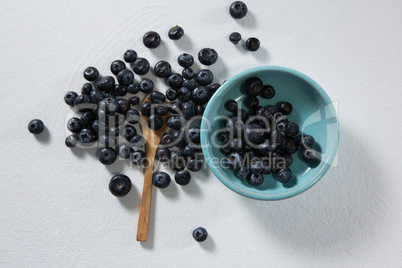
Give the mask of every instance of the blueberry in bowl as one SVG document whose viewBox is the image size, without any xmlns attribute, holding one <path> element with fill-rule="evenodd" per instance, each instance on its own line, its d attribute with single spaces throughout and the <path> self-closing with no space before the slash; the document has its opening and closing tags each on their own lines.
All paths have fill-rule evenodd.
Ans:
<svg viewBox="0 0 402 268">
<path fill-rule="evenodd" d="M 212 96 L 205 108 L 200 129 L 201 147 L 207 163 L 217 178 L 226 186 L 237 193 L 252 198 L 262 200 L 280 200 L 295 196 L 307 190 L 320 180 L 332 164 L 338 148 L 339 130 L 336 112 L 331 100 L 326 93 L 317 83 L 307 76 L 295 70 L 277 66 L 264 66 L 243 71 L 222 84 Z M 233 145 L 230 139 L 240 139 L 246 143 L 244 149 Z M 230 165 L 216 165 L 216 160 L 227 159 Z M 218 134 L 223 131 L 237 135 Z M 245 161 L 256 157 L 259 161 Z M 241 157 L 242 164 L 238 164 Z"/>
</svg>

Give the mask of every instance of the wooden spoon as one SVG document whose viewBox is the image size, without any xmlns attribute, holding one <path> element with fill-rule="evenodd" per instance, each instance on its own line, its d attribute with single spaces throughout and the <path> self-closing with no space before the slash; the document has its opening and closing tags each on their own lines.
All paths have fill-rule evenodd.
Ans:
<svg viewBox="0 0 402 268">
<path fill-rule="evenodd" d="M 155 154 L 159 144 L 162 136 L 165 132 L 167 128 L 166 122 L 168 117 L 170 113 L 166 114 L 168 115 L 162 116 L 164 123 L 162 127 L 157 130 L 153 130 L 148 127 L 147 122 L 147 117 L 141 114 L 141 127 L 144 137 L 146 141 L 146 154 L 148 162 L 145 171 L 144 178 L 143 189 L 140 207 L 138 224 L 137 231 L 137 241 L 141 241 L 143 242 L 147 241 L 149 223 L 151 202 L 152 197 L 153 171 L 155 158 Z M 143 103 L 150 102 L 150 97 L 146 96 Z"/>
</svg>

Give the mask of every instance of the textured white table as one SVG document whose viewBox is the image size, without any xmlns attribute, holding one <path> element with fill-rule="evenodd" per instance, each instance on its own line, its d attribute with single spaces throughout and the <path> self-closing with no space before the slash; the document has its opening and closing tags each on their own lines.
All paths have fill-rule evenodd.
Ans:
<svg viewBox="0 0 402 268">
<path fill-rule="evenodd" d="M 184 267 L 194 266 L 313 267 L 402 267 L 402 233 L 401 130 L 402 72 L 402 30 L 401 1 L 310 1 L 247 1 L 249 13 L 245 19 L 236 22 L 226 12 L 231 1 L 159 1 L 69 1 L 2 1 L 0 32 L 1 129 L 0 241 L 0 267 L 147 267 L 151 266 Z M 101 73 L 107 73 L 111 62 L 119 58 L 126 49 L 133 48 L 153 64 L 160 59 L 167 59 L 177 70 L 176 56 L 185 51 L 194 55 L 203 47 L 213 47 L 219 52 L 221 63 L 213 67 L 218 83 L 243 70 L 260 65 L 281 65 L 296 69 L 315 79 L 339 105 L 341 136 L 338 166 L 330 169 L 326 176 L 310 190 L 292 199 L 276 202 L 260 202 L 237 195 L 226 188 L 208 171 L 195 175 L 190 185 L 183 188 L 173 183 L 165 190 L 154 189 L 149 242 L 141 244 L 135 240 L 143 172 L 120 163 L 108 168 L 101 165 L 91 153 L 73 152 L 64 146 L 66 117 L 70 110 L 63 102 L 64 93 L 69 90 L 79 91 L 84 81 L 80 73 L 89 65 L 97 66 Z M 131 177 L 135 187 L 127 198 L 118 199 L 110 194 L 107 186 L 111 175 L 120 171 Z M 233 31 L 240 31 L 244 38 L 256 35 L 263 45 L 258 53 L 251 53 L 229 43 L 226 38 Z M 150 29 L 161 33 L 163 45 L 152 52 L 141 44 L 142 35 Z M 27 132 L 27 124 L 31 118 L 41 118 L 50 130 L 38 140 Z M 167 30 L 176 23 L 183 26 L 186 36 L 182 42 L 173 42 L 167 38 Z M 198 244 L 190 235 L 196 226 L 205 226 L 210 235 L 206 243 Z"/>
</svg>

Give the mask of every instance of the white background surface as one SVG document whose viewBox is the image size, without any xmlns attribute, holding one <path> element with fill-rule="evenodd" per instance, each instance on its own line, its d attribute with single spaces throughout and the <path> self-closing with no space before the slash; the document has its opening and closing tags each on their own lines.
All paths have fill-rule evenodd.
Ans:
<svg viewBox="0 0 402 268">
<path fill-rule="evenodd" d="M 242 21 L 235 21 L 228 14 L 229 1 L 159 1 L 67 1 L 1 1 L 0 47 L 1 115 L 0 194 L 0 267 L 145 267 L 156 266 L 177 267 L 202 266 L 303 267 L 402 267 L 402 223 L 401 138 L 402 34 L 402 1 L 311 1 L 247 1 L 249 13 Z M 160 59 L 167 59 L 177 71 L 176 57 L 184 51 L 195 55 L 203 46 L 217 49 L 221 60 L 213 68 L 218 83 L 243 70 L 260 65 L 281 65 L 299 70 L 316 80 L 339 105 L 341 134 L 338 166 L 330 169 L 326 176 L 310 190 L 292 199 L 276 202 L 261 202 L 245 198 L 230 191 L 208 171 L 195 175 L 189 187 L 181 187 L 173 183 L 165 190 L 154 189 L 149 241 L 142 244 L 136 241 L 137 220 L 142 186 L 142 172 L 120 163 L 108 168 L 101 165 L 94 156 L 94 152 L 72 151 L 64 146 L 66 117 L 70 109 L 63 102 L 64 92 L 71 90 L 79 91 L 83 83 L 82 72 L 89 65 L 96 66 L 102 74 L 108 73 L 111 61 L 120 58 L 126 49 L 133 48 L 153 64 Z M 131 177 L 135 187 L 127 198 L 118 199 L 109 193 L 107 186 L 112 174 L 122 172 Z M 259 52 L 251 53 L 233 45 L 226 39 L 232 31 L 239 31 L 244 37 L 257 36 L 262 46 Z M 163 45 L 151 52 L 141 44 L 142 35 L 150 29 L 161 33 Z M 41 118 L 49 131 L 37 139 L 26 130 L 27 124 L 32 118 Z M 167 29 L 177 24 L 184 26 L 185 38 L 178 43 L 167 39 Z M 203 225 L 211 235 L 205 243 L 199 245 L 191 236 L 192 229 Z M 156 85 L 165 90 L 161 82 Z"/>
</svg>

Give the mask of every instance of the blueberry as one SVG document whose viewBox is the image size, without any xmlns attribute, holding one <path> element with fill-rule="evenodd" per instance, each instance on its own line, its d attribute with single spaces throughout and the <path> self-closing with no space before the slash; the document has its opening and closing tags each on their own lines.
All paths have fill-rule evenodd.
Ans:
<svg viewBox="0 0 402 268">
<path fill-rule="evenodd" d="M 173 146 L 174 146 L 175 138 L 174 140 L 173 134 L 169 133 L 165 133 L 161 138 L 160 144 L 164 146 L 165 147 L 169 148 Z"/>
<path fill-rule="evenodd" d="M 145 146 L 146 142 L 143 136 L 139 134 L 134 135 L 129 141 L 130 145 L 131 145 L 135 148 L 143 148 Z"/>
<path fill-rule="evenodd" d="M 70 135 L 66 138 L 65 143 L 65 145 L 70 148 L 72 148 L 76 146 L 78 142 L 78 136 L 76 135 Z"/>
<path fill-rule="evenodd" d="M 191 173 L 186 170 L 179 170 L 181 171 L 177 171 L 175 175 L 175 179 L 176 183 L 182 186 L 187 185 L 190 183 L 191 179 Z"/>
<path fill-rule="evenodd" d="M 133 152 L 131 159 L 131 161 L 134 165 L 139 166 L 144 166 L 146 164 L 146 160 L 147 161 L 145 152 L 141 150 L 137 150 Z"/>
<path fill-rule="evenodd" d="M 122 114 L 126 114 L 126 113 L 130 108 L 130 102 L 128 100 L 124 99 L 119 99 L 117 100 L 118 104 L 118 107 L 116 111 L 117 113 Z"/>
<path fill-rule="evenodd" d="M 229 37 L 229 41 L 236 45 L 237 44 L 241 41 L 241 34 L 237 32 L 232 32 L 234 33 L 231 33 Z"/>
<path fill-rule="evenodd" d="M 208 235 L 208 234 L 205 228 L 201 227 L 199 227 L 195 229 L 192 234 L 193 238 L 198 242 L 202 242 L 206 240 Z"/>
<path fill-rule="evenodd" d="M 228 120 L 227 119 L 226 126 L 227 130 L 229 130 L 235 137 L 239 136 L 239 137 L 243 134 L 244 130 L 244 123 L 240 118 L 236 117 L 233 117 Z"/>
<path fill-rule="evenodd" d="M 128 62 L 126 63 L 131 63 L 135 61 L 137 59 L 137 55 L 136 51 L 129 49 L 131 50 L 127 50 L 124 54 L 123 57 L 124 61 Z"/>
<path fill-rule="evenodd" d="M 237 111 L 238 107 L 238 105 L 236 101 L 234 100 L 230 100 L 226 101 L 224 106 L 227 111 L 232 112 L 233 112 L 233 113 Z"/>
<path fill-rule="evenodd" d="M 96 141 L 96 133 L 91 129 L 82 129 L 78 134 L 78 141 L 81 143 L 86 144 L 91 143 Z"/>
<path fill-rule="evenodd" d="M 199 159 L 195 158 L 196 159 L 190 159 L 187 163 L 187 169 L 194 172 L 199 172 L 197 171 L 201 170 L 203 163 L 204 162 Z"/>
<path fill-rule="evenodd" d="M 155 104 L 161 104 L 165 102 L 166 100 L 166 98 L 164 94 L 160 92 L 154 91 L 152 93 L 151 91 L 150 98 L 151 102 Z"/>
<path fill-rule="evenodd" d="M 271 167 L 271 162 L 269 158 L 266 157 L 261 159 L 263 165 L 263 169 L 261 173 L 264 174 L 270 174 L 272 170 Z"/>
<path fill-rule="evenodd" d="M 66 93 L 64 99 L 66 104 L 70 106 L 74 106 L 74 102 L 75 98 L 79 95 L 77 93 L 73 91 L 70 91 Z"/>
<path fill-rule="evenodd" d="M 195 103 L 200 105 L 205 104 L 208 102 L 211 96 L 210 92 L 208 88 L 204 86 L 197 86 L 192 92 L 192 98 Z"/>
<path fill-rule="evenodd" d="M 105 165 L 109 165 L 113 164 L 116 160 L 117 159 L 117 155 L 115 150 L 111 148 L 102 148 L 98 153 L 98 158 L 101 163 Z"/>
<path fill-rule="evenodd" d="M 260 96 L 265 99 L 271 99 L 275 96 L 275 92 L 274 88 L 270 85 L 264 85 L 262 89 L 261 94 Z"/>
<path fill-rule="evenodd" d="M 179 55 L 178 60 L 178 62 L 181 67 L 188 68 L 192 66 L 194 62 L 194 59 L 192 55 L 186 53 L 182 53 L 184 54 Z"/>
<path fill-rule="evenodd" d="M 279 147 L 285 142 L 286 138 L 286 136 L 284 132 L 280 131 L 274 130 L 271 135 L 273 144 L 274 144 L 278 147 Z"/>
<path fill-rule="evenodd" d="M 127 93 L 127 88 L 125 86 L 118 84 L 116 84 L 114 90 L 115 95 L 118 96 L 125 96 Z"/>
<path fill-rule="evenodd" d="M 118 101 L 117 99 L 113 98 L 106 98 L 102 100 L 99 105 L 99 109 L 105 111 L 105 112 L 110 114 L 116 112 L 119 106 Z"/>
<path fill-rule="evenodd" d="M 187 137 L 189 141 L 190 142 L 194 144 L 199 144 L 200 142 L 200 129 L 197 127 L 190 127 L 187 132 L 186 138 Z"/>
<path fill-rule="evenodd" d="M 277 107 L 275 106 L 269 105 L 265 107 L 268 108 L 272 115 L 273 115 L 279 111 Z"/>
<path fill-rule="evenodd" d="M 102 147 L 115 147 L 117 144 L 117 139 L 113 137 L 111 137 L 107 135 L 101 135 L 99 138 L 99 145 Z"/>
<path fill-rule="evenodd" d="M 173 169 L 177 171 L 179 170 L 183 170 L 186 166 L 186 156 L 182 153 L 178 151 L 173 151 L 171 152 L 170 167 Z"/>
<path fill-rule="evenodd" d="M 125 120 L 131 124 L 136 124 L 138 123 L 140 119 L 140 115 L 138 111 L 134 109 L 131 109 L 127 111 L 125 115 Z"/>
<path fill-rule="evenodd" d="M 303 135 L 300 139 L 300 144 L 303 148 L 308 149 L 308 148 L 312 148 L 313 144 L 314 146 L 315 141 L 314 137 L 310 135 Z"/>
<path fill-rule="evenodd" d="M 167 61 L 162 60 L 158 62 L 157 62 L 154 67 L 154 72 L 157 77 L 163 78 L 168 77 L 171 73 L 171 66 Z"/>
<path fill-rule="evenodd" d="M 247 15 L 248 10 L 246 5 L 244 2 L 240 1 L 235 1 L 230 5 L 229 10 L 230 15 L 235 19 L 240 19 Z"/>
<path fill-rule="evenodd" d="M 174 114 L 178 114 L 181 110 L 182 112 L 182 103 L 180 102 L 173 102 L 171 105 L 171 113 Z"/>
<path fill-rule="evenodd" d="M 252 123 L 246 127 L 246 136 L 250 146 L 253 145 L 260 144 L 264 142 L 266 136 L 267 130 L 263 128 L 260 124 Z"/>
<path fill-rule="evenodd" d="M 156 152 L 155 157 L 156 159 L 162 162 L 168 162 L 170 158 L 170 150 L 168 148 L 164 147 L 162 148 L 158 148 Z"/>
<path fill-rule="evenodd" d="M 195 79 L 196 79 L 196 82 L 201 85 L 208 85 L 212 83 L 214 77 L 211 71 L 207 69 L 203 69 L 199 71 Z"/>
<path fill-rule="evenodd" d="M 184 32 L 183 28 L 177 25 L 173 27 L 169 30 L 168 35 L 171 40 L 178 40 L 184 36 Z"/>
<path fill-rule="evenodd" d="M 72 118 L 68 121 L 67 126 L 68 130 L 74 133 L 79 133 L 81 131 L 82 127 L 80 121 L 80 119 L 76 117 Z"/>
<path fill-rule="evenodd" d="M 178 95 L 178 93 L 175 89 L 169 88 L 168 88 L 166 92 L 166 97 L 169 101 L 173 101 L 177 99 Z"/>
<path fill-rule="evenodd" d="M 253 52 L 258 50 L 260 46 L 260 42 L 257 38 L 253 37 L 252 37 L 246 40 L 246 46 L 248 50 Z"/>
<path fill-rule="evenodd" d="M 264 119 L 265 119 L 269 122 L 271 121 L 272 115 L 271 111 L 266 107 L 263 107 L 259 108 L 256 112 L 256 116 L 261 117 Z"/>
<path fill-rule="evenodd" d="M 221 85 L 219 83 L 215 83 L 208 86 L 209 90 L 210 88 L 211 95 L 212 95 L 219 89 Z"/>
<path fill-rule="evenodd" d="M 81 90 L 81 94 L 85 95 L 89 95 L 93 87 L 91 83 L 85 83 L 82 88 Z"/>
<path fill-rule="evenodd" d="M 299 128 L 298 124 L 297 124 L 293 122 L 287 122 L 287 126 L 285 132 L 285 133 L 288 137 L 292 137 L 296 136 L 299 132 Z"/>
<path fill-rule="evenodd" d="M 155 104 L 154 104 L 150 102 L 146 102 L 142 104 L 141 109 L 141 114 L 148 117 L 149 116 L 154 113 L 156 109 Z"/>
<path fill-rule="evenodd" d="M 263 175 L 259 173 L 260 174 L 256 174 L 252 173 L 247 179 L 247 181 L 250 185 L 257 186 L 261 185 L 263 183 L 264 179 Z"/>
<path fill-rule="evenodd" d="M 246 181 L 251 175 L 251 171 L 247 168 L 246 167 L 242 167 L 236 172 L 236 176 L 239 180 L 244 181 Z"/>
<path fill-rule="evenodd" d="M 187 102 L 191 100 L 192 94 L 191 90 L 185 87 L 181 87 L 177 92 L 178 97 L 181 102 Z"/>
<path fill-rule="evenodd" d="M 188 156 L 186 157 L 190 157 L 194 158 L 196 153 L 200 152 L 200 151 L 196 146 L 191 143 L 190 143 L 184 147 L 183 151 L 184 155 Z"/>
<path fill-rule="evenodd" d="M 288 122 L 286 121 L 282 121 L 280 122 L 276 125 L 276 129 L 279 131 L 281 131 L 285 132 L 287 128 Z"/>
<path fill-rule="evenodd" d="M 258 145 L 257 149 L 260 155 L 267 156 L 272 152 L 276 150 L 277 148 L 276 144 L 272 143 L 272 142 L 269 138 L 262 143 Z"/>
<path fill-rule="evenodd" d="M 321 161 L 321 155 L 317 150 L 310 148 L 303 150 L 303 160 L 307 163 L 316 163 Z"/>
<path fill-rule="evenodd" d="M 130 125 L 126 125 L 124 129 L 123 128 L 123 132 L 122 134 L 125 139 L 129 141 L 133 136 L 137 134 L 137 133 L 136 129 L 132 126 Z"/>
<path fill-rule="evenodd" d="M 150 67 L 149 62 L 144 58 L 138 58 L 134 61 L 133 66 L 134 73 L 135 73 L 139 75 L 144 75 L 149 71 Z"/>
<path fill-rule="evenodd" d="M 263 87 L 263 85 L 262 80 L 256 77 L 253 77 L 246 80 L 244 85 L 245 91 L 248 96 L 252 96 L 255 97 L 261 94 Z"/>
<path fill-rule="evenodd" d="M 145 34 L 143 37 L 143 42 L 146 47 L 152 49 L 156 48 L 160 45 L 161 41 L 160 35 L 157 33 L 153 31 L 150 31 L 146 33 Z"/>
<path fill-rule="evenodd" d="M 128 176 L 121 174 L 119 174 L 112 177 L 109 183 L 109 189 L 112 194 L 118 197 L 121 197 L 127 195 L 130 191 L 132 186 L 131 181 Z"/>
<path fill-rule="evenodd" d="M 93 103 L 89 95 L 78 95 L 74 100 L 74 106 L 78 111 L 82 112 L 90 110 L 93 110 L 97 108 L 97 104 Z"/>
<path fill-rule="evenodd" d="M 126 66 L 124 62 L 120 60 L 116 60 L 112 62 L 110 68 L 111 72 L 115 75 L 116 75 L 121 71 L 127 68 L 126 67 Z"/>
<path fill-rule="evenodd" d="M 244 101 L 244 105 L 248 108 L 253 109 L 257 108 L 259 105 L 259 101 L 257 97 L 249 96 L 247 97 L 246 97 Z"/>
<path fill-rule="evenodd" d="M 228 165 L 229 169 L 237 170 L 241 168 L 243 160 L 243 159 L 240 153 L 236 152 L 233 152 L 229 154 L 227 158 L 228 160 Z"/>
<path fill-rule="evenodd" d="M 208 48 L 204 48 L 200 50 L 198 54 L 198 58 L 200 62 L 201 63 L 205 65 L 210 65 L 214 64 L 217 60 L 218 58 L 218 54 L 214 49 Z"/>
<path fill-rule="evenodd" d="M 167 121 L 167 126 L 173 129 L 179 130 L 183 128 L 185 124 L 185 122 L 182 117 L 176 116 L 171 116 Z"/>
<path fill-rule="evenodd" d="M 183 79 L 181 75 L 177 73 L 173 73 L 168 77 L 167 82 L 168 86 L 174 88 L 178 88 L 182 86 Z"/>
<path fill-rule="evenodd" d="M 278 107 L 279 112 L 284 113 L 282 114 L 287 115 L 291 114 L 292 110 L 293 110 L 292 105 L 288 102 L 282 102 L 277 105 Z"/>
<path fill-rule="evenodd" d="M 163 172 L 159 172 L 153 175 L 153 183 L 156 187 L 161 188 L 165 188 L 169 186 L 171 178 L 170 177 L 167 173 Z"/>
<path fill-rule="evenodd" d="M 100 122 L 97 118 L 92 124 L 91 128 L 96 132 L 94 133 L 99 133 L 100 127 Z M 105 127 L 107 126 L 101 125 L 104 127 Z"/>
<path fill-rule="evenodd" d="M 189 80 L 194 78 L 195 76 L 195 71 L 191 68 L 185 68 L 184 70 L 183 68 L 182 75 L 184 78 Z"/>
<path fill-rule="evenodd" d="M 162 127 L 164 122 L 162 117 L 160 115 L 156 114 L 152 114 L 148 117 L 147 122 L 147 124 L 149 128 L 154 130 L 158 130 Z"/>
<path fill-rule="evenodd" d="M 37 135 L 41 133 L 42 133 L 45 128 L 45 126 L 42 121 L 43 120 L 37 119 L 35 119 L 30 122 L 29 121 L 28 128 L 29 132 L 31 132 L 33 134 Z"/>
<path fill-rule="evenodd" d="M 184 117 L 186 120 L 190 120 L 191 118 L 195 116 L 195 109 L 194 105 L 190 102 L 186 102 L 182 104 L 182 110 Z"/>
<path fill-rule="evenodd" d="M 273 119 L 276 124 L 278 124 L 283 121 L 287 121 L 287 119 L 285 115 L 280 112 L 277 112 L 273 114 Z"/>
<path fill-rule="evenodd" d="M 93 122 L 96 118 L 96 113 L 92 111 L 87 111 L 82 114 L 80 120 L 80 125 L 83 127 L 91 126 Z"/>
<path fill-rule="evenodd" d="M 184 132 L 180 130 L 173 130 L 172 133 L 174 139 L 175 145 L 176 147 L 180 148 L 184 148 L 187 144 L 187 142 L 185 138 Z"/>
<path fill-rule="evenodd" d="M 109 132 L 108 132 L 111 137 L 115 137 L 119 136 L 119 132 L 120 132 L 118 127 L 109 127 Z"/>
<path fill-rule="evenodd" d="M 134 82 L 127 86 L 127 91 L 131 94 L 135 94 L 139 93 L 140 90 L 139 83 L 135 81 Z"/>
<path fill-rule="evenodd" d="M 90 92 L 90 98 L 93 103 L 98 103 L 103 99 L 103 95 L 101 91 L 99 89 L 95 88 Z"/>
<path fill-rule="evenodd" d="M 292 176 L 292 173 L 290 169 L 286 168 L 284 169 L 280 169 L 278 173 L 278 181 L 282 183 L 286 183 L 289 182 Z"/>
<path fill-rule="evenodd" d="M 205 109 L 203 105 L 197 105 L 196 108 L 196 115 L 201 116 L 204 114 Z"/>
<path fill-rule="evenodd" d="M 129 159 L 130 157 L 130 155 L 133 151 L 132 147 L 128 146 L 130 145 L 124 144 L 119 147 L 119 156 L 124 159 Z"/>
<path fill-rule="evenodd" d="M 146 94 L 148 94 L 152 92 L 154 88 L 154 84 L 152 80 L 147 78 L 144 78 L 140 83 L 139 85 L 140 91 Z"/>
<path fill-rule="evenodd" d="M 193 80 L 184 80 L 182 84 L 182 86 L 187 88 L 191 90 L 195 88 L 196 86 L 196 82 Z"/>
<path fill-rule="evenodd" d="M 160 104 L 162 105 L 157 105 L 156 112 L 159 116 L 164 116 L 168 114 L 170 110 L 169 106 L 168 105 Z"/>
<path fill-rule="evenodd" d="M 253 158 L 255 159 L 252 159 L 251 163 L 250 168 L 251 173 L 256 174 L 257 174 L 261 173 L 264 169 L 264 168 L 263 164 L 261 160 L 257 158 Z"/>
<path fill-rule="evenodd" d="M 135 106 L 139 104 L 140 100 L 139 97 L 133 97 L 129 99 L 129 102 L 131 106 Z"/>
<path fill-rule="evenodd" d="M 130 70 L 126 69 L 122 70 L 117 74 L 117 79 L 119 83 L 120 84 L 126 86 L 127 86 L 133 83 L 134 79 L 134 75 Z"/>
<path fill-rule="evenodd" d="M 89 81 L 94 81 L 98 79 L 99 75 L 99 71 L 94 67 L 90 67 L 86 68 L 83 74 L 84 78 Z"/>
<path fill-rule="evenodd" d="M 243 152 L 245 148 L 245 146 L 242 140 L 242 139 L 237 138 L 233 138 L 230 142 L 230 146 L 232 149 L 232 151 L 239 152 Z"/>
</svg>

